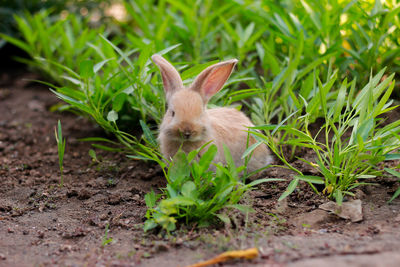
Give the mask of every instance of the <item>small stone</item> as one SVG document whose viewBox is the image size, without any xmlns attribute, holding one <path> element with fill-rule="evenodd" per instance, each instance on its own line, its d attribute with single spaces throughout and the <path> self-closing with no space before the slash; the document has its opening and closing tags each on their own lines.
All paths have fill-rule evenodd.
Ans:
<svg viewBox="0 0 400 267">
<path fill-rule="evenodd" d="M 179 246 L 183 244 L 183 239 L 181 238 L 177 238 L 175 243 L 178 247 Z"/>
<path fill-rule="evenodd" d="M 69 245 L 63 244 L 65 245 L 61 245 L 61 247 L 59 249 L 60 252 L 68 252 L 72 251 L 72 247 L 73 246 Z"/>
<path fill-rule="evenodd" d="M 372 225 L 368 227 L 367 232 L 371 234 L 375 235 L 377 234 L 381 232 L 379 231 L 381 231 L 379 226 L 373 225 Z"/>
<path fill-rule="evenodd" d="M 359 222 L 363 220 L 362 205 L 362 204 L 361 200 L 357 199 L 356 200 L 352 200 L 347 202 L 343 202 L 341 206 L 337 205 L 336 203 L 331 201 L 320 205 L 319 208 L 324 210 L 329 211 L 340 217 L 340 218 L 349 219 L 353 222 Z"/>
<path fill-rule="evenodd" d="M 275 207 L 276 211 L 276 213 L 281 214 L 283 214 L 289 209 L 288 202 L 287 198 L 285 198 L 282 200 L 277 202 Z"/>
<path fill-rule="evenodd" d="M 314 228 L 318 228 L 318 226 L 330 220 L 330 215 L 326 211 L 320 210 L 317 209 L 308 213 L 305 213 L 300 215 L 294 219 L 295 224 L 301 227 Z"/>
<path fill-rule="evenodd" d="M 45 107 L 44 103 L 36 100 L 33 100 L 29 101 L 27 105 L 29 109 L 33 110 L 34 111 L 45 111 Z"/>
<path fill-rule="evenodd" d="M 82 237 L 87 235 L 88 231 L 87 229 L 79 227 L 77 227 L 74 231 L 66 232 L 62 234 L 62 237 L 65 239 L 72 239 L 78 237 Z"/>
<path fill-rule="evenodd" d="M 7 229 L 8 233 L 14 233 L 14 230 L 10 228 Z"/>
<path fill-rule="evenodd" d="M 38 233 L 38 238 L 43 239 L 45 235 L 44 232 L 39 230 L 37 233 Z"/>
<path fill-rule="evenodd" d="M 0 253 L 0 260 L 6 260 L 6 256 L 4 254 Z"/>
<path fill-rule="evenodd" d="M 23 232 L 23 235 L 28 235 L 29 234 L 29 230 L 23 230 L 22 234 Z"/>
</svg>

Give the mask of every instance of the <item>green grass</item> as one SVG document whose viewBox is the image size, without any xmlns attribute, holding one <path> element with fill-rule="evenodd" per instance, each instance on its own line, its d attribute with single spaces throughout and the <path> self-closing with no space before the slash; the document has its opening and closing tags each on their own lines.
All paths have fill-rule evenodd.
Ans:
<svg viewBox="0 0 400 267">
<path fill-rule="evenodd" d="M 188 85 L 196 75 L 209 65 L 224 59 L 239 58 L 238 66 L 226 87 L 210 100 L 209 107 L 234 105 L 247 112 L 261 133 L 253 133 L 261 142 L 265 142 L 281 161 L 283 165 L 296 173 L 281 199 L 290 194 L 301 180 L 306 181 L 318 193 L 324 193 L 340 203 L 345 195 L 352 195 L 352 188 L 368 183 L 365 179 L 384 174 L 377 166 L 386 160 L 397 158 L 399 122 L 385 123 L 384 118 L 393 107 L 392 94 L 399 85 L 395 80 L 399 73 L 400 6 L 394 1 L 318 1 L 314 0 L 258 1 L 216 1 L 164 0 L 158 1 L 133 0 L 123 2 L 128 15 L 124 22 L 109 23 L 105 26 L 93 27 L 89 17 L 70 14 L 63 20 L 45 10 L 34 14 L 16 15 L 15 20 L 22 39 L 0 34 L 1 38 L 19 47 L 30 55 L 31 59 L 20 59 L 41 73 L 54 93 L 66 103 L 58 110 L 69 110 L 90 118 L 115 138 L 87 137 L 86 141 L 96 142 L 95 147 L 125 153 L 131 158 L 156 161 L 162 168 L 172 189 L 171 169 L 160 153 L 155 136 L 165 110 L 165 98 L 157 68 L 151 63 L 150 56 L 155 53 L 163 54 L 181 73 L 184 84 Z M 191 203 L 174 207 L 180 213 L 160 213 L 160 206 L 173 196 L 166 188 L 156 209 L 155 195 L 147 198 L 150 211 L 148 222 L 171 230 L 176 223 L 162 223 L 154 218 L 160 214 L 178 221 L 206 220 L 216 216 L 214 209 L 208 217 L 198 211 L 201 201 L 194 195 Z M 298 158 L 319 172 L 320 176 L 307 176 L 291 164 L 300 148 L 313 151 L 315 158 Z M 236 169 L 219 166 L 217 174 L 207 173 L 205 166 L 201 177 L 211 182 L 218 178 L 233 183 Z M 175 190 L 180 197 L 185 197 L 180 190 L 185 185 L 185 195 L 201 186 L 192 180 L 198 173 L 186 173 L 185 183 L 178 183 Z M 308 129 L 322 118 L 321 131 L 313 132 Z M 185 165 L 197 166 L 195 162 L 186 158 Z M 325 189 L 319 192 L 317 184 L 322 184 Z M 289 147 L 289 154 L 283 152 L 283 147 Z M 245 154 L 249 155 L 254 147 L 250 147 Z"/>
<path fill-rule="evenodd" d="M 58 124 L 56 129 L 55 130 L 55 138 L 57 143 L 58 155 L 59 159 L 60 179 L 60 187 L 62 187 L 64 183 L 63 175 L 64 165 L 63 167 L 65 149 L 66 141 L 64 137 L 63 139 L 62 133 L 62 129 L 60 120 L 58 120 Z"/>
<path fill-rule="evenodd" d="M 109 230 L 109 223 L 107 223 L 105 227 L 105 230 L 102 240 L 101 248 L 102 246 L 103 248 L 107 245 L 113 242 L 114 241 L 113 238 L 109 237 L 108 238 Z"/>
<path fill-rule="evenodd" d="M 245 166 L 236 167 L 228 148 L 224 146 L 224 149 L 227 166 L 224 166 L 220 163 L 212 164 L 212 161 L 216 155 L 217 149 L 215 145 L 210 145 L 204 153 L 202 150 L 206 149 L 206 145 L 196 150 L 192 151 L 187 155 L 181 151 L 176 154 L 168 168 L 167 175 L 167 186 L 162 190 L 162 195 L 157 195 L 153 192 L 146 194 L 145 199 L 148 210 L 146 214 L 147 221 L 144 226 L 144 230 L 147 231 L 159 226 L 169 232 L 176 229 L 176 223 L 180 222 L 184 222 L 185 224 L 194 223 L 199 227 L 207 226 L 217 219 L 226 223 L 230 223 L 229 217 L 222 211 L 228 209 L 236 209 L 245 213 L 252 212 L 251 207 L 239 204 L 238 203 L 244 194 L 260 183 L 274 181 L 283 181 L 283 179 L 261 179 L 245 184 L 246 177 L 241 175 L 245 168 Z M 211 163 L 215 170 L 209 168 Z M 201 150 L 203 155 L 198 154 Z M 195 159 L 200 156 L 199 161 Z"/>
<path fill-rule="evenodd" d="M 0 21 L 2 21 L 0 28 L 0 32 L 17 38 L 22 36 L 20 31 L 16 31 L 17 24 L 13 16 L 18 15 L 26 15 L 27 10 L 32 13 L 40 12 L 42 10 L 50 10 L 54 13 L 62 13 L 60 12 L 78 14 L 82 11 L 90 12 L 95 10 L 101 14 L 101 18 L 105 18 L 104 10 L 110 5 L 110 1 L 98 1 L 98 0 L 87 2 L 75 0 L 48 0 L 44 1 L 40 0 L 18 0 L 12 1 L 6 0 L 2 0 L 0 11 Z M 0 40 L 0 48 L 6 43 L 5 40 Z M 99 7 L 101 4 L 102 8 Z"/>
<path fill-rule="evenodd" d="M 296 127 L 292 124 L 269 125 L 254 127 L 256 129 L 265 130 L 267 135 L 257 132 L 252 133 L 266 143 L 282 162 L 290 169 L 297 172 L 281 199 L 292 193 L 301 179 L 307 182 L 316 190 L 312 184 L 324 184 L 325 188 L 322 192 L 335 199 L 340 204 L 343 199 L 343 195 L 354 195 L 351 190 L 361 185 L 367 184 L 366 180 L 383 174 L 378 165 L 386 160 L 399 159 L 398 149 L 400 148 L 400 120 L 390 123 L 385 123 L 384 115 L 397 107 L 392 105 L 393 101 L 389 99 L 395 85 L 393 80 L 394 74 L 383 79 L 384 69 L 377 74 L 371 77 L 369 83 L 356 94 L 356 81 L 348 83 L 346 79 L 341 83 L 335 102 L 330 104 L 327 96 L 330 92 L 336 79 L 335 73 L 324 85 L 318 78 L 317 80 L 319 89 L 314 97 L 314 103 L 304 101 L 303 114 L 297 118 Z M 318 171 L 321 176 L 308 176 L 292 166 L 282 152 L 282 145 L 289 145 L 290 147 L 307 148 L 313 150 L 315 159 L 311 160 L 299 157 L 299 159 Z M 316 133 L 312 133 L 309 129 L 314 108 L 321 108 L 324 116 L 324 121 Z M 278 139 L 278 132 L 282 133 Z"/>
</svg>

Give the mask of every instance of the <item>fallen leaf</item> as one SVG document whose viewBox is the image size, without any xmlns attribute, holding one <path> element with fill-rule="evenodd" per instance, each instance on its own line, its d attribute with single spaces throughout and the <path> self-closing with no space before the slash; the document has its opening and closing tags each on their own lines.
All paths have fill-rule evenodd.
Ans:
<svg viewBox="0 0 400 267">
<path fill-rule="evenodd" d="M 258 257 L 258 249 L 256 248 L 250 248 L 252 249 L 231 251 L 225 252 L 209 260 L 192 265 L 186 267 L 201 267 L 208 266 L 214 264 L 225 262 L 231 259 L 239 259 L 237 258 L 246 259 L 253 259 L 257 257 Z"/>
</svg>

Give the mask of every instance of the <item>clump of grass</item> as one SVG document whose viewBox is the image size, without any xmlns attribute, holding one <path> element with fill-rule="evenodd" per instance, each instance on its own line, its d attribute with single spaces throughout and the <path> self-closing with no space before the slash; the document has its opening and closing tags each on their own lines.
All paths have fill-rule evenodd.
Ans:
<svg viewBox="0 0 400 267">
<path fill-rule="evenodd" d="M 19 32 L 22 36 L 21 40 L 11 36 L 0 33 L 0 37 L 10 43 L 18 47 L 29 55 L 31 58 L 17 58 L 17 60 L 27 64 L 42 75 L 48 81 L 54 82 L 58 84 L 69 85 L 72 81 L 64 77 L 71 70 L 74 72 L 78 71 L 79 63 L 84 60 L 89 59 L 100 59 L 100 58 L 93 47 L 101 46 L 101 42 L 100 34 L 107 35 L 108 33 L 104 26 L 92 29 L 89 25 L 89 19 L 72 13 L 62 20 L 59 16 L 52 16 L 51 12 L 48 8 L 34 14 L 26 12 L 22 15 L 14 15 Z M 110 54 L 104 54 L 110 56 Z"/>
<path fill-rule="evenodd" d="M 215 164 L 215 172 L 209 167 L 216 154 L 218 148 L 212 144 L 208 148 L 203 154 L 204 146 L 187 154 L 181 151 L 176 154 L 171 163 L 166 174 L 167 182 L 167 186 L 162 191 L 162 195 L 157 195 L 153 192 L 146 194 L 145 199 L 148 210 L 146 214 L 147 221 L 144 226 L 144 230 L 147 231 L 159 226 L 169 232 L 175 230 L 178 222 L 188 224 L 196 221 L 198 227 L 206 226 L 218 219 L 229 224 L 230 219 L 220 211 L 224 208 L 236 209 L 243 212 L 249 212 L 253 209 L 244 205 L 238 204 L 244 193 L 261 183 L 265 182 L 283 180 L 281 179 L 262 179 L 256 180 L 248 184 L 244 183 L 245 177 L 240 178 L 240 174 L 245 168 L 245 166 L 236 167 L 228 148 L 224 146 L 224 151 L 227 165 L 223 166 L 221 163 Z M 198 153 L 202 151 L 201 155 Z M 195 159 L 199 157 L 198 161 Z"/>
<path fill-rule="evenodd" d="M 285 120 L 279 125 L 270 125 L 255 127 L 255 129 L 262 129 L 268 131 L 267 135 L 256 132 L 252 133 L 268 144 L 272 151 L 285 163 L 286 167 L 297 172 L 287 189 L 280 199 L 284 198 L 294 190 L 301 179 L 307 182 L 316 190 L 313 184 L 325 184 L 325 189 L 321 191 L 341 204 L 344 195 L 355 195 L 350 191 L 359 186 L 368 184 L 365 179 L 373 178 L 381 174 L 378 164 L 384 161 L 400 158 L 400 154 L 395 153 L 400 147 L 400 120 L 385 125 L 382 116 L 398 106 L 392 106 L 393 101 L 389 99 L 395 85 L 392 75 L 383 79 L 384 69 L 370 79 L 369 83 L 356 95 L 356 81 L 349 83 L 345 79 L 341 85 L 335 102 L 329 105 L 327 101 L 327 97 L 337 76 L 332 76 L 329 81 L 324 84 L 317 78 L 319 90 L 315 97 L 320 103 L 325 120 L 316 134 L 312 134 L 309 130 L 310 122 L 312 115 L 312 103 L 305 102 L 305 114 L 298 118 L 301 122 L 302 128 L 295 128 L 290 125 L 284 125 Z M 299 159 L 317 170 L 322 176 L 306 176 L 299 170 L 290 165 L 282 152 L 281 144 L 297 147 L 311 148 L 315 154 L 315 159 L 310 161 L 300 157 Z M 291 136 L 279 144 L 275 144 L 273 137 L 277 131 L 282 131 L 284 136 Z"/>
<path fill-rule="evenodd" d="M 16 30 L 17 26 L 14 17 L 16 15 L 24 16 L 24 13 L 26 16 L 28 9 L 31 14 L 46 10 L 51 10 L 53 14 L 57 14 L 69 12 L 79 14 L 82 9 L 86 10 L 90 13 L 95 10 L 97 13 L 101 13 L 103 15 L 100 17 L 104 17 L 104 11 L 106 6 L 110 1 L 97 0 L 88 2 L 77 1 L 73 0 L 49 0 L 45 1 L 39 0 L 25 0 L 11 1 L 3 0 L 0 15 L 0 21 L 2 21 L 0 28 L 0 32 L 14 37 L 20 37 L 21 34 L 22 33 Z M 5 42 L 5 40 L 0 40 L 0 49 Z M 102 6 L 101 8 L 98 6 Z"/>
<path fill-rule="evenodd" d="M 64 183 L 63 174 L 64 167 L 63 164 L 65 150 L 66 140 L 62 135 L 62 129 L 60 120 L 58 120 L 58 124 L 56 129 L 55 127 L 55 138 L 57 143 L 58 155 L 59 159 L 60 179 L 60 187 L 62 187 Z"/>
<path fill-rule="evenodd" d="M 109 223 L 107 223 L 105 227 L 105 231 L 103 236 L 102 241 L 101 247 L 104 247 L 110 243 L 113 242 L 113 238 L 109 237 L 108 238 L 109 230 Z"/>
</svg>

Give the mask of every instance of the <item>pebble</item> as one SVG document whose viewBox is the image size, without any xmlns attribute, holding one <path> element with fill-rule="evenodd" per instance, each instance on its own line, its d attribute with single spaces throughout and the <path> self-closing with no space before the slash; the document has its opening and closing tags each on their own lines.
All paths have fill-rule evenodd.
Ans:
<svg viewBox="0 0 400 267">
<path fill-rule="evenodd" d="M 44 233 L 44 232 L 39 230 L 37 233 L 38 233 L 38 238 L 43 239 L 45 234 Z"/>
</svg>

